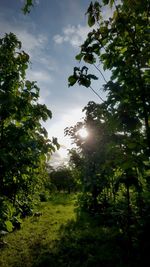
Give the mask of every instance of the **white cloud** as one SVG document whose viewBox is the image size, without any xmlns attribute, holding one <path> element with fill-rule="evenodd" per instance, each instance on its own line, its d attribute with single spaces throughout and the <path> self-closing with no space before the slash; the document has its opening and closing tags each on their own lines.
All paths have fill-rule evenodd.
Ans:
<svg viewBox="0 0 150 267">
<path fill-rule="evenodd" d="M 65 29 L 64 27 L 62 35 L 58 34 L 53 37 L 54 42 L 58 44 L 61 44 L 67 42 L 73 46 L 74 47 L 79 47 L 84 41 L 89 31 L 90 30 L 88 26 L 81 26 L 79 23 L 79 25 L 75 27 L 76 26 L 68 25 Z"/>
<path fill-rule="evenodd" d="M 88 25 L 84 26 L 83 26 L 79 24 L 76 26 L 72 25 L 68 25 L 62 30 L 62 34 L 58 34 L 54 35 L 53 39 L 56 44 L 68 43 L 72 45 L 74 47 L 79 47 L 86 39 L 88 33 L 93 29 L 98 27 L 98 25 L 94 25 L 91 29 Z M 110 16 L 111 18 L 115 7 L 111 8 L 107 6 L 105 7 L 103 7 L 102 12 L 104 20 L 107 20 Z"/>
<path fill-rule="evenodd" d="M 56 61 L 49 55 L 46 55 L 46 51 L 48 42 L 48 37 L 44 34 L 35 32 L 36 26 L 33 22 L 24 19 L 18 22 L 18 19 L 15 18 L 11 23 L 5 18 L 4 14 L 0 12 L 0 37 L 3 37 L 5 33 L 8 33 L 13 32 L 17 37 L 20 42 L 21 40 L 22 46 L 22 50 L 29 54 L 30 58 L 30 62 L 32 62 L 32 66 L 34 70 L 33 71 L 30 67 L 27 71 L 27 77 L 29 80 L 33 80 L 37 81 L 37 84 L 41 86 L 42 83 L 50 84 L 54 81 L 51 74 L 51 70 L 56 71 L 57 67 Z"/>
<path fill-rule="evenodd" d="M 50 121 L 50 125 L 47 125 L 47 128 L 50 138 L 53 136 L 55 137 L 56 136 L 58 137 L 58 141 L 60 144 L 63 151 L 64 148 L 64 150 L 72 147 L 70 137 L 66 136 L 64 136 L 64 129 L 67 127 L 74 126 L 77 122 L 82 120 L 82 118 L 84 115 L 81 108 L 77 108 L 71 109 L 66 109 L 66 110 L 60 114 L 58 114 L 59 116 L 59 122 L 57 121 L 56 114 L 55 115 L 55 120 L 54 124 L 53 121 L 54 120 Z"/>
<path fill-rule="evenodd" d="M 47 38 L 45 36 L 39 35 L 35 36 L 32 34 L 31 34 L 25 30 L 15 29 L 13 29 L 13 31 L 17 36 L 19 40 L 21 40 L 23 48 L 24 49 L 30 54 L 30 57 L 36 48 L 40 48 L 47 42 Z"/>
<path fill-rule="evenodd" d="M 50 165 L 54 166 L 52 167 L 55 168 L 59 168 L 57 167 L 62 166 L 67 165 L 69 158 L 67 154 L 68 153 L 63 154 L 61 157 L 60 152 L 61 148 L 60 150 L 55 152 L 55 153 L 52 154 L 50 161 Z"/>
<path fill-rule="evenodd" d="M 55 43 L 60 44 L 64 42 L 64 40 L 63 36 L 59 35 L 55 35 L 53 39 L 54 39 Z"/>
<path fill-rule="evenodd" d="M 40 64 L 44 65 L 45 67 L 46 65 L 47 70 L 51 71 L 55 71 L 54 72 L 59 70 L 60 68 L 57 61 L 50 55 L 46 54 L 47 55 L 43 54 L 42 56 L 40 55 L 37 56 L 39 57 L 35 58 L 35 60 L 39 60 L 37 58 L 40 58 Z"/>
<path fill-rule="evenodd" d="M 83 116 L 84 118 L 84 113 L 83 113 L 81 108 L 73 108 L 75 109 L 70 109 L 66 110 L 61 114 L 59 116 L 59 121 L 57 122 L 55 117 L 55 121 L 54 124 L 52 120 L 50 121 L 50 125 L 47 125 L 47 128 L 50 139 L 53 136 L 57 136 L 58 140 L 59 145 L 60 143 L 60 149 L 56 152 L 53 155 L 50 162 L 54 167 L 56 167 L 60 165 L 63 165 L 63 163 L 67 164 L 68 160 L 68 149 L 70 149 L 73 147 L 75 147 L 76 146 L 72 144 L 72 141 L 70 137 L 68 136 L 64 136 L 64 130 L 66 127 L 70 127 L 75 125 L 78 121 L 82 121 Z"/>
<path fill-rule="evenodd" d="M 24 49 L 30 56 L 31 58 L 34 54 L 34 51 L 37 49 L 43 49 L 43 47 L 46 47 L 48 41 L 47 36 L 46 36 L 43 34 L 37 34 L 33 33 L 33 31 L 31 33 L 31 29 L 33 30 L 34 26 L 31 22 L 23 21 L 20 24 L 15 18 L 13 22 L 14 23 L 11 23 L 5 19 L 2 13 L 0 13 L 0 35 L 5 35 L 3 34 L 13 32 L 18 38 L 22 43 L 22 49 Z"/>
<path fill-rule="evenodd" d="M 46 82 L 50 83 L 52 82 L 52 78 L 50 74 L 48 72 L 40 70 L 41 71 L 35 71 L 29 70 L 28 74 L 29 80 L 33 80 L 39 82 Z"/>
</svg>

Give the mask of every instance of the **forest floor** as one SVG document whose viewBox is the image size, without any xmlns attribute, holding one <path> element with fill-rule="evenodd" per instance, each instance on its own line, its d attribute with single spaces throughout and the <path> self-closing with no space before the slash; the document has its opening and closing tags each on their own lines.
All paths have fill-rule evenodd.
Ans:
<svg viewBox="0 0 150 267">
<path fill-rule="evenodd" d="M 85 216 L 78 218 L 78 217 L 74 210 L 76 197 L 73 195 L 65 195 L 61 194 L 54 197 L 48 202 L 42 202 L 37 210 L 42 214 L 39 216 L 32 216 L 24 219 L 20 230 L 16 230 L 3 238 L 6 243 L 4 247 L 0 249 L 0 267 L 129 267 L 142 266 L 137 264 L 137 258 L 133 254 L 133 260 L 128 258 L 127 251 L 128 249 L 122 238 L 122 236 L 116 228 L 106 227 L 100 226 L 97 220 L 90 220 L 90 218 Z"/>
</svg>

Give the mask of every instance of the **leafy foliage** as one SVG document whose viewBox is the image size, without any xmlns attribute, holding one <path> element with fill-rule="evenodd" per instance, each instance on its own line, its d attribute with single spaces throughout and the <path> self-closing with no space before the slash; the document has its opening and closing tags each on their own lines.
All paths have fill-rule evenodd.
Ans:
<svg viewBox="0 0 150 267">
<path fill-rule="evenodd" d="M 88 24 L 91 28 L 84 43 L 81 46 L 80 53 L 76 56 L 76 60 L 94 65 L 105 81 L 103 88 L 107 94 L 107 98 L 102 104 L 98 104 L 91 102 L 84 108 L 86 115 L 83 122 L 79 122 L 73 127 L 66 129 L 66 134 L 70 135 L 72 139 L 78 147 L 76 151 L 82 163 L 82 174 L 81 179 L 83 191 L 79 198 L 79 210 L 87 211 L 95 216 L 100 215 L 102 224 L 106 225 L 117 225 L 128 241 L 128 252 L 130 253 L 135 239 L 140 243 L 141 238 L 140 233 L 145 236 L 145 230 L 143 224 L 149 225 L 149 220 L 146 216 L 149 206 L 149 202 L 147 198 L 150 195 L 148 177 L 150 162 L 150 98 L 149 83 L 150 79 L 149 64 L 149 6 L 148 1 L 104 1 L 91 2 L 87 11 L 88 19 Z M 71 86 L 77 83 L 86 87 L 91 87 L 92 79 L 98 77 L 90 74 L 87 66 L 74 68 L 73 76 L 69 76 L 69 85 Z M 89 134 L 87 138 L 83 140 L 78 134 L 79 128 L 84 126 L 88 130 Z M 97 68 L 101 63 L 104 71 L 109 69 L 111 73 L 110 81 L 106 81 L 104 74 Z M 107 8 L 112 6 L 111 15 L 108 19 L 104 16 L 104 8 Z M 74 164 L 78 164 L 77 158 L 74 157 Z"/>
<path fill-rule="evenodd" d="M 50 179 L 51 184 L 55 187 L 58 192 L 66 192 L 70 193 L 76 191 L 77 187 L 77 184 L 76 179 L 73 175 L 72 171 L 69 168 L 65 167 L 61 167 L 49 173 Z"/>
<path fill-rule="evenodd" d="M 38 104 L 39 90 L 35 82 L 26 81 L 26 72 L 29 62 L 29 56 L 23 51 L 21 51 L 21 44 L 13 33 L 4 35 L 6 36 L 0 39 L 0 108 L 0 201 L 3 208 L 4 198 L 8 204 L 8 209 L 12 205 L 16 208 L 14 211 L 14 215 L 18 214 L 21 205 L 23 209 L 22 201 L 28 202 L 29 194 L 33 195 L 38 187 L 38 180 L 41 179 L 39 174 L 41 167 L 58 145 L 56 139 L 50 140 L 48 138 L 47 132 L 40 122 L 45 121 L 52 116 L 51 111 L 47 109 L 46 105 Z M 10 223 L 7 222 L 6 229 L 10 228 Z M 2 208 L 2 213 L 5 213 L 5 209 Z M 8 221 L 8 216 L 4 216 Z"/>
<path fill-rule="evenodd" d="M 30 13 L 31 9 L 33 5 L 33 0 L 25 0 L 24 6 L 23 6 L 22 10 L 24 14 Z"/>
<path fill-rule="evenodd" d="M 79 85 L 84 85 L 82 86 L 89 87 L 91 85 L 91 81 L 92 79 L 96 80 L 98 79 L 95 75 L 89 74 L 87 74 L 88 68 L 84 66 L 83 68 L 82 66 L 82 69 L 75 67 L 74 70 L 74 74 L 68 78 L 69 86 L 73 86 L 77 81 Z M 85 61 L 89 63 L 93 63 L 91 57 L 86 57 L 86 59 L 84 58 Z M 78 56 L 77 57 L 78 59 Z"/>
</svg>

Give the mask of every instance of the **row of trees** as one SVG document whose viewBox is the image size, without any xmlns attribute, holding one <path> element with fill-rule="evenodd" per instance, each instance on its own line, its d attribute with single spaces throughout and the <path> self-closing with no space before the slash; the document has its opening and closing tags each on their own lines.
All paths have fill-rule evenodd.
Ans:
<svg viewBox="0 0 150 267">
<path fill-rule="evenodd" d="M 74 171 L 71 166 L 60 166 L 56 168 L 54 168 L 48 162 L 46 170 L 47 174 L 46 178 L 44 181 L 44 186 L 40 193 L 41 200 L 44 201 L 48 200 L 51 195 L 51 194 L 63 193 L 68 193 L 68 194 L 79 191 L 80 189 L 80 185 L 79 178 Z"/>
<path fill-rule="evenodd" d="M 39 103 L 39 89 L 34 81 L 32 82 L 26 79 L 26 73 L 29 63 L 29 56 L 25 52 L 21 50 L 21 44 L 13 33 L 9 33 L 0 39 L 0 229 L 6 229 L 10 232 L 13 228 L 13 222 L 23 216 L 27 215 L 31 209 L 34 196 L 42 187 L 47 175 L 46 163 L 49 159 L 51 154 L 58 146 L 57 139 L 49 140 L 46 129 L 42 126 L 41 121 L 45 121 L 52 117 L 52 113 L 46 106 Z"/>
<path fill-rule="evenodd" d="M 89 68 L 92 64 L 105 80 L 103 88 L 107 95 L 107 99 L 100 104 L 89 102 L 84 109 L 86 115 L 84 121 L 77 123 L 74 127 L 66 128 L 65 133 L 69 135 L 76 144 L 77 148 L 70 151 L 71 155 L 70 159 L 75 167 L 80 173 L 83 191 L 80 197 L 79 202 L 80 209 L 85 210 L 93 214 L 101 214 L 101 219 L 104 218 L 103 223 L 117 225 L 127 237 L 130 246 L 137 236 L 146 231 L 148 236 L 148 225 L 150 225 L 149 215 L 150 207 L 150 140 L 150 99 L 149 82 L 150 78 L 149 65 L 149 30 L 148 26 L 149 18 L 149 4 L 147 0 L 141 1 L 136 0 L 132 1 L 110 1 L 104 0 L 100 2 L 91 3 L 87 11 L 88 19 L 88 24 L 90 27 L 94 26 L 83 43 L 80 52 L 75 58 L 80 62 L 84 61 L 87 66 L 75 67 L 73 74 L 68 78 L 69 86 L 73 86 L 76 83 L 92 89 L 91 83 L 94 78 L 95 81 L 99 77 L 89 73 Z M 108 4 L 112 6 L 112 15 L 109 19 L 103 18 L 103 8 L 108 7 Z M 105 71 L 110 69 L 111 73 L 110 81 L 106 81 L 104 75 L 98 67 L 101 63 Z M 81 138 L 79 134 L 79 128 L 86 127 L 89 134 L 86 139 Z"/>
</svg>

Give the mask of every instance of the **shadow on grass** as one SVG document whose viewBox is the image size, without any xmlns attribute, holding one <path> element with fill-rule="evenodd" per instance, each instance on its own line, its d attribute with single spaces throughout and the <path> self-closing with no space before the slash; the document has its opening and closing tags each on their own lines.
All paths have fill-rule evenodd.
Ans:
<svg viewBox="0 0 150 267">
<path fill-rule="evenodd" d="M 81 217 L 74 221 L 69 221 L 66 225 L 62 225 L 59 230 L 59 235 L 58 240 L 46 241 L 45 246 L 41 241 L 40 236 L 36 241 L 30 248 L 29 253 L 30 263 L 30 267 L 134 267 L 149 266 L 145 263 L 147 258 L 141 257 L 139 248 L 134 247 L 129 256 L 128 251 L 128 245 L 127 241 L 121 232 L 120 233 L 116 227 L 105 227 L 99 224 L 98 220 L 90 217 L 84 214 L 81 219 Z M 14 266 L 10 267 L 28 267 L 28 266 L 24 261 L 24 265 L 16 262 Z M 43 235 L 41 238 L 43 239 Z"/>
<path fill-rule="evenodd" d="M 60 239 L 52 242 L 54 242 L 51 249 L 48 249 L 48 246 L 44 246 L 40 244 L 40 240 L 31 250 L 34 256 L 34 260 L 33 267 L 128 267 L 146 266 L 142 265 L 138 261 L 138 251 L 133 251 L 132 257 L 128 258 L 128 252 L 127 243 L 124 239 L 121 233 L 120 233 L 114 228 L 108 228 L 100 226 L 95 222 L 84 217 L 84 218 L 77 220 L 76 222 L 72 221 L 68 222 L 68 224 L 60 228 Z"/>
</svg>

